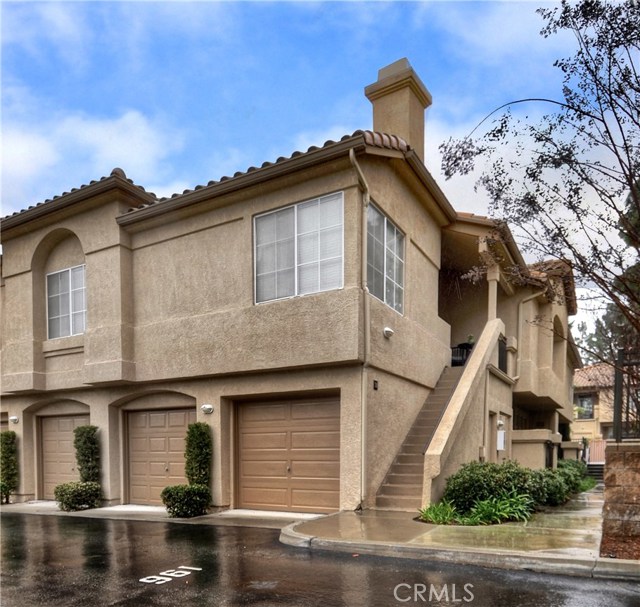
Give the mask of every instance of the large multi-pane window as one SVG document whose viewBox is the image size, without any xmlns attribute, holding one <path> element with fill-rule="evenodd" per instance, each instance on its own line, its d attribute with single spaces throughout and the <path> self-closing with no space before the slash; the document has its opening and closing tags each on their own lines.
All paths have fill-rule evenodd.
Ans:
<svg viewBox="0 0 640 607">
<path fill-rule="evenodd" d="M 85 265 L 81 265 L 52 273 L 47 275 L 47 304 L 48 338 L 52 339 L 85 333 L 86 318 Z"/>
<path fill-rule="evenodd" d="M 367 250 L 367 284 L 370 292 L 398 312 L 403 314 L 404 290 L 404 234 L 384 215 L 371 203 L 368 207 Z"/>
<path fill-rule="evenodd" d="M 256 217 L 254 221 L 255 249 L 255 296 L 258 303 L 272 300 L 341 288 L 343 284 L 343 196 L 341 192 L 301 203 Z"/>
</svg>

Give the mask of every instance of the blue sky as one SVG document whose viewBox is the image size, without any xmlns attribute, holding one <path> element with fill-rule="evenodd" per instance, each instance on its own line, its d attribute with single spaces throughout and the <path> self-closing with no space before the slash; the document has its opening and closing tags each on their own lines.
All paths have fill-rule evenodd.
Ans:
<svg viewBox="0 0 640 607">
<path fill-rule="evenodd" d="M 465 136 L 490 110 L 507 101 L 524 97 L 559 97 L 561 74 L 552 61 L 572 54 L 572 40 L 564 36 L 545 40 L 538 34 L 543 22 L 534 10 L 547 2 L 452 2 L 118 2 L 114 1 L 40 2 L 6 0 L 0 4 L 2 23 L 2 216 L 109 174 L 118 165 L 138 184 L 162 197 L 325 142 L 372 126 L 370 105 L 362 89 L 376 80 L 378 69 L 406 56 L 433 95 L 433 105 L 427 112 L 426 163 L 457 210 L 486 212 L 484 200 L 473 192 L 472 180 L 458 178 L 448 183 L 441 177 L 437 146 L 450 136 Z M 544 108 L 534 106 L 517 110 L 542 114 Z"/>
</svg>

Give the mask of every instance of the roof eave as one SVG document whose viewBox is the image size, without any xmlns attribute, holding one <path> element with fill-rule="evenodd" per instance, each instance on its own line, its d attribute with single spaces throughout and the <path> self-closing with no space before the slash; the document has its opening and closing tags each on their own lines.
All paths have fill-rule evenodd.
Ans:
<svg viewBox="0 0 640 607">
<path fill-rule="evenodd" d="M 357 135 L 328 146 L 294 156 L 288 159 L 255 169 L 196 189 L 144 208 L 134 210 L 118 217 L 117 221 L 120 226 L 129 226 L 166 213 L 184 208 L 208 199 L 246 188 L 341 157 L 347 153 L 349 149 L 365 149 L 365 142 L 362 135 Z"/>
<path fill-rule="evenodd" d="M 58 212 L 78 203 L 113 190 L 118 189 L 144 202 L 150 202 L 156 200 L 154 195 L 144 191 L 138 186 L 134 184 L 127 179 L 113 173 L 109 176 L 81 188 L 75 188 L 70 191 L 43 203 L 2 219 L 2 232 L 6 236 L 8 231 L 28 223 Z"/>
</svg>

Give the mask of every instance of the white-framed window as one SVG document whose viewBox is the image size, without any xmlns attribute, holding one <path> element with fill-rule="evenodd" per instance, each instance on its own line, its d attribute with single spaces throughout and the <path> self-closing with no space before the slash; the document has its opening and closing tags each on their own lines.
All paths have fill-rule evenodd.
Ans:
<svg viewBox="0 0 640 607">
<path fill-rule="evenodd" d="M 404 307 L 404 234 L 382 213 L 372 203 L 368 205 L 367 237 L 367 284 L 369 292 L 398 312 L 402 314 Z"/>
<path fill-rule="evenodd" d="M 343 194 L 339 192 L 293 205 L 254 217 L 255 302 L 258 303 L 312 293 L 342 288 L 343 282 Z"/>
<path fill-rule="evenodd" d="M 86 326 L 86 300 L 85 277 L 85 265 L 81 265 L 51 273 L 46 275 L 48 338 L 52 339 L 74 335 L 84 334 Z"/>
</svg>

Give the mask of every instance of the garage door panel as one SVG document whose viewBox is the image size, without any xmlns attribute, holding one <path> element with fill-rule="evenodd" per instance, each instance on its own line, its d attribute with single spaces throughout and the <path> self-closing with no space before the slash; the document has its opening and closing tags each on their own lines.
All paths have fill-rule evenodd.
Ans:
<svg viewBox="0 0 640 607">
<path fill-rule="evenodd" d="M 329 510 L 335 508 L 334 504 L 339 500 L 339 495 L 337 491 L 299 490 L 294 489 L 292 492 L 292 503 L 293 507 L 301 511 L 314 511 L 319 507 Z"/>
<path fill-rule="evenodd" d="M 89 415 L 74 415 L 72 416 L 57 416 L 40 418 L 40 441 L 39 445 L 42 476 L 42 483 L 43 499 L 54 499 L 54 488 L 60 484 L 79 480 L 76 462 L 73 430 L 77 427 L 89 424 Z"/>
<path fill-rule="evenodd" d="M 169 412 L 167 419 L 167 426 L 170 428 L 182 428 L 186 426 L 191 423 L 189 420 L 190 416 L 188 411 L 178 411 L 176 412 Z"/>
<path fill-rule="evenodd" d="M 339 465 L 337 462 L 316 460 L 310 461 L 293 460 L 291 463 L 291 473 L 292 477 L 320 479 L 325 478 L 335 480 L 339 479 Z"/>
<path fill-rule="evenodd" d="M 152 505 L 162 505 L 160 493 L 166 486 L 186 483 L 184 458 L 185 440 L 188 425 L 196 420 L 195 409 L 175 410 L 137 411 L 128 413 L 129 477 L 129 502 Z"/>
<path fill-rule="evenodd" d="M 248 432 L 243 434 L 241 440 L 241 449 L 254 450 L 283 449 L 287 448 L 287 443 L 288 437 L 286 432 L 279 431 L 277 432 Z"/>
<path fill-rule="evenodd" d="M 284 460 L 276 461 L 269 460 L 265 461 L 242 461 L 242 475 L 246 477 L 274 477 L 285 478 L 287 474 L 288 461 Z"/>
<path fill-rule="evenodd" d="M 263 487 L 248 487 L 245 489 L 247 502 L 253 504 L 253 507 L 257 508 L 264 507 L 272 507 L 272 509 L 286 509 L 288 500 L 287 491 L 285 488 L 275 488 Z"/>
<path fill-rule="evenodd" d="M 239 446 L 238 487 L 238 506 L 247 508 L 278 509 L 295 511 L 328 512 L 337 510 L 339 506 L 340 418 L 339 401 L 335 399 L 306 400 L 284 403 L 255 403 L 238 405 L 238 442 Z M 294 492 L 299 492 L 299 497 L 294 496 Z"/>
<path fill-rule="evenodd" d="M 339 432 L 331 431 L 322 431 L 293 431 L 291 434 L 291 446 L 293 449 L 300 448 L 333 449 L 338 449 L 340 442 L 340 436 Z"/>
<path fill-rule="evenodd" d="M 314 401 L 307 403 L 294 403 L 291 407 L 291 418 L 294 420 L 315 420 L 334 419 L 339 416 L 339 410 L 335 406 L 335 402 Z"/>
<path fill-rule="evenodd" d="M 168 442 L 167 437 L 150 437 L 148 440 L 148 450 L 150 454 L 166 454 L 168 450 Z"/>
<path fill-rule="evenodd" d="M 281 404 L 273 404 L 266 408 L 261 404 L 246 404 L 241 407 L 241 420 L 245 426 L 246 425 L 255 422 L 266 422 L 270 421 L 275 422 L 281 422 L 287 419 L 287 414 L 288 410 L 287 405 Z"/>
<path fill-rule="evenodd" d="M 179 454 L 183 454 L 185 450 L 185 437 L 168 437 L 167 443 L 167 448 L 170 453 Z"/>
</svg>

